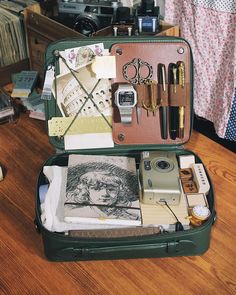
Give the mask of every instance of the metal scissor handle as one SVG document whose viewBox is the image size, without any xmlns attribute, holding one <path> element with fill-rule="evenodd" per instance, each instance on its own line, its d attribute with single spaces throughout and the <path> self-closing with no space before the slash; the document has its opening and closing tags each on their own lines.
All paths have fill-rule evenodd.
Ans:
<svg viewBox="0 0 236 295">
<path fill-rule="evenodd" d="M 133 84 L 138 84 L 147 83 L 152 76 L 153 74 L 153 70 L 152 66 L 148 63 L 138 58 L 136 58 L 131 61 L 131 62 L 126 63 L 123 67 L 123 75 L 126 80 Z M 130 67 L 132 67 L 135 69 L 135 73 L 134 76 L 130 77 L 128 73 L 128 71 Z M 144 77 L 142 76 L 141 71 L 145 66 L 148 70 L 148 74 Z"/>
</svg>

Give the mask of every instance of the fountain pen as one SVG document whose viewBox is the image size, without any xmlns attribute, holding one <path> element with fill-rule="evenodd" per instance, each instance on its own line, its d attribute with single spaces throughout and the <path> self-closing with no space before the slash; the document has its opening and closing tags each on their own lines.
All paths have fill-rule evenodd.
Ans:
<svg viewBox="0 0 236 295">
<path fill-rule="evenodd" d="M 169 115 L 170 125 L 169 123 L 170 129 L 170 138 L 173 140 L 175 140 L 177 136 L 179 125 L 179 107 L 177 106 L 173 106 L 172 103 L 172 94 L 170 90 L 169 93 L 169 106 L 170 104 L 169 111 Z M 176 64 L 171 64 L 169 68 L 169 84 L 170 84 L 174 85 L 173 89 L 174 93 L 176 91 L 177 77 L 177 68 Z"/>
<path fill-rule="evenodd" d="M 183 105 L 180 105 L 179 108 L 179 132 L 178 136 L 179 138 L 183 138 L 184 136 L 184 127 L 185 113 L 185 109 Z M 185 66 L 183 62 L 179 62 L 177 63 L 178 69 L 178 76 L 179 84 L 183 89 L 185 86 Z"/>
<path fill-rule="evenodd" d="M 161 135 L 162 139 L 167 139 L 168 137 L 168 106 L 161 106 L 159 110 L 160 110 L 160 117 Z M 159 64 L 158 67 L 158 83 L 161 84 L 161 88 L 160 91 L 162 92 L 166 92 L 166 68 L 164 64 Z"/>
</svg>

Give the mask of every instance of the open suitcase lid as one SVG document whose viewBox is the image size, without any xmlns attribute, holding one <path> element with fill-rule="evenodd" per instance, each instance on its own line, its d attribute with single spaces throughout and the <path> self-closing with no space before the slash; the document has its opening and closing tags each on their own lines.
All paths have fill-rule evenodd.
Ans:
<svg viewBox="0 0 236 295">
<path fill-rule="evenodd" d="M 173 149 L 186 143 L 190 138 L 193 122 L 193 61 L 191 49 L 186 40 L 178 37 L 159 37 L 141 36 L 132 38 L 120 37 L 73 38 L 57 41 L 50 44 L 47 49 L 45 55 L 46 63 L 44 67 L 48 70 L 55 68 L 54 92 L 50 94 L 50 98 L 45 101 L 45 111 L 50 142 L 58 150 L 65 150 L 65 136 L 76 121 L 73 117 L 67 117 L 67 127 L 65 127 L 65 114 L 66 100 L 70 99 L 77 87 L 84 89 L 87 96 L 83 96 L 84 101 L 82 107 L 91 99 L 90 105 L 94 103 L 94 92 L 86 92 L 86 88 L 80 80 L 86 80 L 82 73 L 78 79 L 78 71 L 70 71 L 63 51 L 85 46 L 86 47 L 102 43 L 115 59 L 116 78 L 111 79 L 111 88 L 112 106 L 113 112 L 111 122 L 106 116 L 90 117 L 90 121 L 80 121 L 81 128 L 94 126 L 98 127 L 103 121 L 104 128 L 112 130 L 113 147 L 95 148 L 97 154 L 114 154 L 114 149 L 121 152 L 149 149 Z M 115 103 L 115 93 L 119 92 L 119 85 L 132 84 L 138 97 L 136 104 L 136 110 L 132 112 L 132 122 L 128 124 L 122 122 L 120 110 Z M 167 117 L 166 121 L 170 124 L 170 109 L 176 109 L 179 119 L 182 111 L 183 126 L 182 130 L 176 138 L 170 139 L 170 125 L 167 129 L 167 138 L 163 140 L 163 131 L 161 127 L 164 109 Z M 180 64 L 184 65 L 184 76 L 180 84 Z M 60 75 L 60 71 L 62 64 L 67 70 L 67 74 Z M 66 152 L 78 152 L 77 148 L 66 149 Z M 56 130 L 55 136 L 50 129 L 50 122 Z M 91 147 L 80 152 L 86 153 L 92 153 Z M 80 118 L 81 107 L 74 117 Z M 65 130 L 61 127 L 61 117 Z M 81 97 L 77 95 L 76 99 L 81 101 Z M 177 68 L 175 74 L 173 68 Z M 62 92 L 66 93 L 63 98 Z M 93 98 L 88 100 L 88 96 Z"/>
</svg>

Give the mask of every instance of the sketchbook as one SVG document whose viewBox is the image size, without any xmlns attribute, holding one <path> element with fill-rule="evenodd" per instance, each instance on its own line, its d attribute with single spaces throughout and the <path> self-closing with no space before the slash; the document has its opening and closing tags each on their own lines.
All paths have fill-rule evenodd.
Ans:
<svg viewBox="0 0 236 295">
<path fill-rule="evenodd" d="M 132 225 L 136 226 L 141 225 L 141 216 L 139 198 L 138 180 L 135 159 L 123 156 L 106 156 L 84 155 L 69 155 L 66 190 L 64 209 L 64 220 L 67 222 L 78 222 L 90 224 L 101 224 Z"/>
</svg>

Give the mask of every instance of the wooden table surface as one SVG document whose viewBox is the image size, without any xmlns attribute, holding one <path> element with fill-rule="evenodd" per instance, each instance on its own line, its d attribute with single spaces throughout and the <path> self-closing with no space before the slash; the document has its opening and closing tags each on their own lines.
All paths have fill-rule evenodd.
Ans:
<svg viewBox="0 0 236 295">
<path fill-rule="evenodd" d="M 217 220 L 212 229 L 210 248 L 203 256 L 193 257 L 140 259 L 76 262 L 50 262 L 45 259 L 41 237 L 35 230 L 33 222 L 34 216 L 36 181 L 40 169 L 44 162 L 54 151 L 50 145 L 45 130 L 45 122 L 29 119 L 25 113 L 20 118 L 16 124 L 9 123 L 0 126 L 0 163 L 7 168 L 7 174 L 4 180 L 0 184 L 0 294 L 51 294 L 56 295 L 91 294 L 131 294 L 203 294 L 236 294 L 236 206 L 236 158 L 235 154 L 198 133 L 193 132 L 191 139 L 185 147 L 197 153 L 205 164 L 214 185 L 216 202 Z"/>
</svg>

